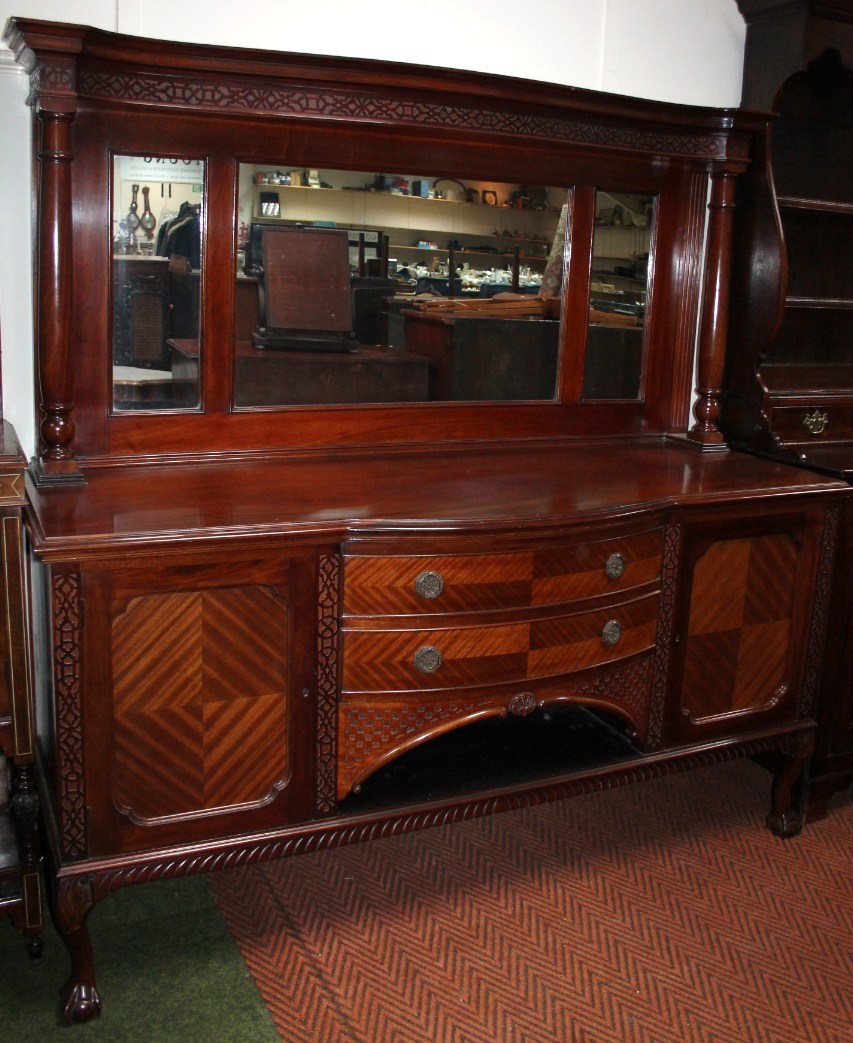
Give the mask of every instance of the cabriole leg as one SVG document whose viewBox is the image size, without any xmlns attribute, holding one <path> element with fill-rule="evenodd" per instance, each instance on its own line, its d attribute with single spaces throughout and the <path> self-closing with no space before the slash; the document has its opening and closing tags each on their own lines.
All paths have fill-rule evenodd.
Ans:
<svg viewBox="0 0 853 1043">
<path fill-rule="evenodd" d="M 71 958 L 71 975 L 60 992 L 63 1015 L 68 1024 L 94 1019 L 100 1014 L 102 1004 L 96 988 L 92 946 L 85 920 L 95 903 L 94 881 L 89 876 L 57 881 L 54 902 L 54 917 L 57 929 L 67 948 Z"/>
<path fill-rule="evenodd" d="M 771 832 L 783 839 L 794 837 L 801 831 L 804 821 L 803 782 L 814 748 L 814 732 L 802 732 L 792 738 L 789 748 L 783 751 L 783 763 L 774 777 L 771 801 L 771 811 L 766 819 L 766 823 Z"/>
</svg>

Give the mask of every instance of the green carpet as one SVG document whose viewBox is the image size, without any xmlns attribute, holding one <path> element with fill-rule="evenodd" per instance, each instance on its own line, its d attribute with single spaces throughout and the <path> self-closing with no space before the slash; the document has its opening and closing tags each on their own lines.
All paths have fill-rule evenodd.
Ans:
<svg viewBox="0 0 853 1043">
<path fill-rule="evenodd" d="M 83 1043 L 94 1038 L 120 1043 L 158 1043 L 162 1041 L 189 1043 L 279 1043 L 279 1037 L 255 984 L 216 907 L 203 877 L 192 877 L 125 888 L 95 906 L 88 920 L 94 948 L 98 986 L 104 1005 L 100 1019 L 68 1029 L 59 1016 L 58 990 L 68 976 L 69 962 L 65 948 L 49 923 L 46 928 L 44 953 L 40 963 L 30 963 L 22 937 L 6 919 L 0 920 L 0 1036 L 16 1043 L 43 1043 L 54 1040 Z"/>
</svg>

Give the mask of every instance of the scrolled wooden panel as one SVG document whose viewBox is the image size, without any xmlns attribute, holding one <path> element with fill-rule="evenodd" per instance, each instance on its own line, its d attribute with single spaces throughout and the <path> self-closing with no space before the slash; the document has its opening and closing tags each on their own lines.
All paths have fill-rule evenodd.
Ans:
<svg viewBox="0 0 853 1043">
<path fill-rule="evenodd" d="M 652 662 L 649 656 L 624 663 L 614 664 L 555 683 L 537 684 L 533 690 L 499 688 L 484 694 L 445 698 L 429 693 L 417 693 L 414 698 L 392 696 L 387 701 L 367 698 L 343 702 L 340 709 L 340 733 L 338 779 L 338 798 L 343 798 L 381 765 L 413 747 L 445 732 L 491 716 L 527 716 L 550 703 L 565 702 L 608 707 L 628 721 L 636 738 L 642 741 L 646 734 Z"/>
<path fill-rule="evenodd" d="M 291 769 L 288 736 L 290 605 L 266 587 L 251 586 L 186 592 L 154 593 L 133 597 L 113 620 L 112 639 L 114 764 L 113 791 L 115 805 L 134 822 L 152 825 L 169 818 L 200 815 L 268 803 L 287 783 Z"/>
</svg>

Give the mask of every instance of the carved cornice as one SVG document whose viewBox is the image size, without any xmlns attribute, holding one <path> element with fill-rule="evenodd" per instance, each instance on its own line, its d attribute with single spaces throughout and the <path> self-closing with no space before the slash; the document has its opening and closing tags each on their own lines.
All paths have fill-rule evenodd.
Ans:
<svg viewBox="0 0 853 1043">
<path fill-rule="evenodd" d="M 56 60 L 50 63 L 40 63 L 30 74 L 30 103 L 44 96 L 60 97 L 76 101 L 77 91 L 77 74 L 76 63 L 72 60 Z"/>
<path fill-rule="evenodd" d="M 741 131 L 744 117 L 733 110 L 715 110 L 628 99 L 610 94 L 479 73 L 442 70 L 416 65 L 165 42 L 107 32 L 80 26 L 13 18 L 4 35 L 17 60 L 33 77 L 34 98 L 52 105 L 73 104 L 77 93 L 94 101 L 174 108 L 182 110 L 341 121 L 420 128 L 443 127 L 481 135 L 510 135 L 516 138 L 718 161 L 745 161 L 749 145 Z"/>
<path fill-rule="evenodd" d="M 421 96 L 383 95 L 364 90 L 297 84 L 274 85 L 260 80 L 234 83 L 223 80 L 139 71 L 125 73 L 81 69 L 78 93 L 93 99 L 219 112 L 245 112 L 262 115 L 426 127 L 437 126 L 485 134 L 507 134 L 532 139 L 665 154 L 680 154 L 706 159 L 743 158 L 746 145 L 729 142 L 725 133 L 667 128 L 616 122 L 612 123 L 484 105 L 477 107 Z"/>
</svg>

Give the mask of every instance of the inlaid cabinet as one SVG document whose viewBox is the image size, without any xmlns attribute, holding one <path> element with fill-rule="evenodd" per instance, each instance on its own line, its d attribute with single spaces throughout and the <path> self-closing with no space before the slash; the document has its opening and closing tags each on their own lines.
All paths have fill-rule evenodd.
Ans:
<svg viewBox="0 0 853 1043">
<path fill-rule="evenodd" d="M 60 994 L 67 1021 L 87 1020 L 102 1010 L 87 918 L 94 904 L 122 886 L 291 855 L 551 800 L 748 755 L 772 764 L 767 825 L 782 838 L 802 828 L 802 784 L 813 750 L 839 536 L 851 487 L 831 477 L 728 449 L 720 424 L 735 212 L 740 183 L 752 171 L 766 120 L 748 113 L 666 105 L 475 73 L 135 39 L 77 26 L 14 19 L 5 36 L 31 77 L 37 188 L 39 439 L 26 515 L 35 589 L 45 612 L 36 746 L 54 919 L 71 955 L 71 973 Z M 388 306 L 380 322 L 354 322 L 366 277 L 350 254 L 350 236 L 384 200 L 355 198 L 413 182 L 472 184 L 518 210 L 500 222 L 551 228 L 537 293 L 484 291 L 465 259 L 417 303 L 402 273 L 392 271 L 374 296 Z M 151 369 L 129 375 L 123 271 L 149 263 L 166 241 L 169 269 L 192 287 L 181 337 L 148 331 L 158 368 L 156 395 L 127 391 Z M 306 171 L 352 195 L 360 225 L 322 213 L 323 190 L 296 189 L 310 233 L 282 236 L 263 273 L 245 259 L 259 228 L 245 228 L 240 200 L 257 171 Z M 404 329 L 420 324 L 451 332 L 451 349 L 428 350 Z M 163 205 L 139 215 L 132 186 Z M 534 376 L 530 358 L 549 358 Z M 456 335 L 476 323 L 473 341 Z"/>
</svg>

